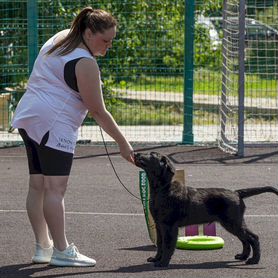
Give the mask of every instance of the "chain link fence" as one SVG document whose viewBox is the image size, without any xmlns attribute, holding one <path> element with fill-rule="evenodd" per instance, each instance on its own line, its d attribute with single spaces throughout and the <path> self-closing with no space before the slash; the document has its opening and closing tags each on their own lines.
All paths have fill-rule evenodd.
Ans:
<svg viewBox="0 0 278 278">
<path fill-rule="evenodd" d="M 194 1 L 174 0 L 129 1 L 125 0 L 117 1 L 83 1 L 61 0 L 57 1 L 43 0 L 36 1 L 18 0 L 6 1 L 0 0 L 0 110 L 0 141 L 11 142 L 19 140 L 18 133 L 10 128 L 10 121 L 17 103 L 24 92 L 28 78 L 30 66 L 27 57 L 32 58 L 46 40 L 58 31 L 70 27 L 71 22 L 80 9 L 88 5 L 110 11 L 119 21 L 118 33 L 112 48 L 106 56 L 98 59 L 104 83 L 104 92 L 107 108 L 113 115 L 127 137 L 130 141 L 151 142 L 182 142 L 183 138 L 185 113 L 188 113 L 183 100 L 187 97 L 184 83 L 186 54 L 184 33 L 194 30 L 194 54 L 193 107 L 189 107 L 192 111 L 192 130 L 194 143 L 207 143 L 216 142 L 219 137 L 220 129 L 219 107 L 222 82 L 221 70 L 222 66 L 222 1 L 195 0 L 195 25 L 190 29 L 185 29 L 185 13 L 189 4 L 194 4 Z M 250 20 L 250 35 L 246 39 L 246 97 L 250 99 L 246 104 L 245 120 L 247 125 L 247 137 L 249 142 L 278 142 L 277 98 L 278 92 L 277 70 L 278 2 L 271 0 L 247 0 L 247 16 Z M 101 137 L 97 127 L 89 114 L 80 130 L 80 140 L 100 141 Z M 29 4 L 35 1 L 35 7 Z M 264 39 L 256 33 L 263 34 Z M 107 135 L 106 140 L 111 140 Z M 30 24 L 30 20 L 36 24 Z"/>
</svg>

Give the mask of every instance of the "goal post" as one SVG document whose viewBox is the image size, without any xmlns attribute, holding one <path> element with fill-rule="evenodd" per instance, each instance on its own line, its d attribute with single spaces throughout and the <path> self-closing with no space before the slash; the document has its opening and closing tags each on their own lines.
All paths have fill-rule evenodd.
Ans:
<svg viewBox="0 0 278 278">
<path fill-rule="evenodd" d="M 222 88 L 220 104 L 220 132 L 219 147 L 225 151 L 235 153 L 240 156 L 244 156 L 244 115 L 245 73 L 244 61 L 245 45 L 245 0 L 224 0 L 223 11 L 223 38 L 222 61 Z"/>
</svg>

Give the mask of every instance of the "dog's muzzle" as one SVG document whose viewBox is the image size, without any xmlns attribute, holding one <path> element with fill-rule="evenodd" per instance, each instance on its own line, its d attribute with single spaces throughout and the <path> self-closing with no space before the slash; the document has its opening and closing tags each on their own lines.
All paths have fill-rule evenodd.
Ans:
<svg viewBox="0 0 278 278">
<path fill-rule="evenodd" d="M 135 165 L 142 168 L 144 165 L 142 159 L 142 155 L 139 153 L 134 153 Z"/>
</svg>

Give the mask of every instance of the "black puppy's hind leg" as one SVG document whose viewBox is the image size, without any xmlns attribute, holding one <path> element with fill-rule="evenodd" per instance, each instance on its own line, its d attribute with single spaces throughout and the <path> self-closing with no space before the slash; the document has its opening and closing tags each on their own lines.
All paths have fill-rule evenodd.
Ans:
<svg viewBox="0 0 278 278">
<path fill-rule="evenodd" d="M 248 237 L 246 236 L 246 232 L 247 228 L 245 223 L 243 219 L 242 222 L 241 228 L 240 228 L 237 230 L 238 234 L 236 234 L 239 239 L 242 243 L 243 247 L 243 252 L 241 254 L 237 254 L 235 257 L 235 259 L 240 260 L 247 260 L 251 252 L 251 247 L 249 242 L 248 241 Z"/>
<path fill-rule="evenodd" d="M 246 264 L 258 264 L 260 260 L 260 254 L 261 256 L 260 250 L 260 246 L 259 237 L 248 229 L 246 229 L 246 233 L 248 234 L 248 241 L 251 245 L 253 250 L 253 254 L 252 258 L 251 258 L 246 261 Z"/>
<path fill-rule="evenodd" d="M 243 253 L 235 256 L 236 259 L 245 260 L 249 257 L 251 249 L 250 246 L 252 247 L 253 255 L 253 256 L 246 261 L 246 264 L 258 264 L 260 260 L 260 248 L 259 237 L 248 229 L 246 226 L 245 222 L 243 222 L 242 227 L 241 226 L 239 230 L 236 230 L 234 234 L 238 236 L 238 237 L 241 241 L 243 245 Z"/>
<path fill-rule="evenodd" d="M 176 243 L 178 234 L 178 228 L 179 227 L 175 226 L 162 225 L 161 229 L 162 243 L 162 255 L 160 260 L 155 262 L 155 267 L 167 267 L 174 252 L 176 247 Z"/>
<path fill-rule="evenodd" d="M 243 251 L 242 253 L 235 256 L 235 259 L 244 260 L 245 260 L 249 257 L 251 249 L 250 244 L 253 250 L 253 257 L 247 260 L 245 264 L 256 264 L 259 262 L 260 258 L 260 247 L 259 240 L 258 236 L 253 233 L 247 228 L 245 223 L 243 219 L 241 225 L 237 223 L 226 221 L 225 222 L 221 221 L 221 225 L 228 231 L 237 236 L 242 243 L 243 245 Z"/>
<path fill-rule="evenodd" d="M 235 256 L 235 259 L 240 260 L 247 260 L 248 256 L 249 257 L 251 250 L 250 244 L 248 241 L 245 230 L 246 230 L 246 226 L 243 220 L 241 224 L 239 219 L 237 224 L 226 220 L 228 220 L 228 218 L 226 218 L 225 221 L 221 221 L 220 224 L 229 232 L 237 237 L 241 242 L 243 247 L 243 251 Z"/>
<path fill-rule="evenodd" d="M 236 255 L 235 254 L 235 259 L 245 261 L 249 256 L 251 252 L 251 248 L 249 242 L 246 240 L 241 240 L 240 238 L 241 243 L 242 241 L 243 248 L 243 252 Z"/>
</svg>

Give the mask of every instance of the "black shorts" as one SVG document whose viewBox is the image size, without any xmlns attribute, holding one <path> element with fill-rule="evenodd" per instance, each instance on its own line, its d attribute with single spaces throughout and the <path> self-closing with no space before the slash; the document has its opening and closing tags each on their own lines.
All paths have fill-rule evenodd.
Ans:
<svg viewBox="0 0 278 278">
<path fill-rule="evenodd" d="M 65 152 L 58 150 L 45 146 L 47 142 L 49 135 L 48 131 L 43 137 L 40 144 L 39 144 L 30 138 L 27 133 L 24 129 L 18 129 L 21 136 L 24 142 L 26 149 L 28 161 L 29 171 L 30 174 L 42 174 L 48 176 L 69 176 L 72 164 L 73 158 L 73 154 L 71 153 Z"/>
</svg>

